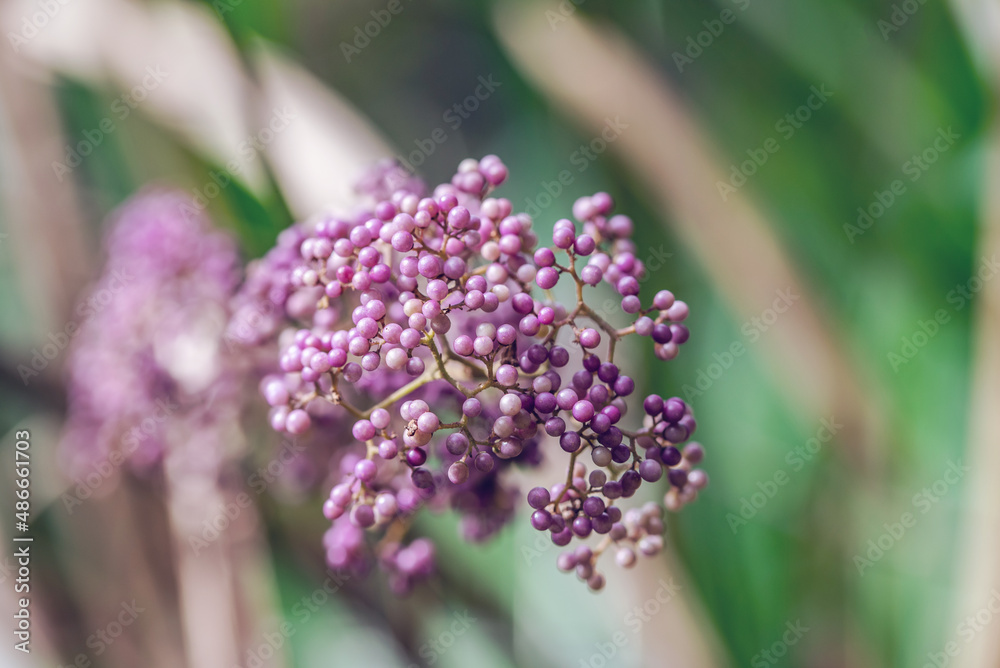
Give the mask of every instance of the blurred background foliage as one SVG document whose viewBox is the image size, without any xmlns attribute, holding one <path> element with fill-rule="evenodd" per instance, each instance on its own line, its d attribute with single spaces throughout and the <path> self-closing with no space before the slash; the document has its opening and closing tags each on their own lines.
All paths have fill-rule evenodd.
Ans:
<svg viewBox="0 0 1000 668">
<path fill-rule="evenodd" d="M 713 483 L 697 502 L 670 520 L 670 562 L 719 665 L 918 666 L 952 638 L 961 526 L 972 505 L 965 481 L 947 492 L 885 556 L 860 573 L 854 559 L 914 505 L 913 496 L 942 476 L 950 461 L 962 460 L 967 445 L 976 307 L 954 310 L 946 295 L 973 275 L 981 263 L 979 228 L 993 100 L 991 87 L 950 5 L 929 0 L 898 29 L 882 36 L 894 3 L 857 0 L 667 2 L 587 0 L 571 6 L 573 16 L 616 28 L 679 96 L 714 149 L 717 165 L 726 176 L 772 136 L 780 146 L 740 190 L 764 217 L 808 293 L 803 298 L 842 349 L 865 390 L 863 400 L 882 422 L 876 441 L 857 447 L 845 429 L 797 471 L 785 456 L 817 435 L 822 425 L 790 403 L 767 349 L 746 336 L 745 319 L 720 295 L 714 274 L 688 252 L 674 218 L 636 178 L 635 168 L 615 150 L 601 154 L 535 222 L 544 231 L 580 196 L 606 189 L 637 222 L 640 248 L 663 248 L 673 256 L 644 286 L 644 294 L 667 287 L 692 304 L 692 339 L 679 359 L 665 367 L 650 365 L 652 350 L 629 350 L 639 368 L 656 370 L 642 382 L 664 396 L 679 394 L 737 341 L 748 351 L 693 401 Z M 448 136 L 418 170 L 430 184 L 446 179 L 462 158 L 497 152 L 513 171 L 502 191 L 521 209 L 571 164 L 571 154 L 594 137 L 520 71 L 498 33 L 497 13 L 515 2 L 402 0 L 404 10 L 347 64 L 342 48 L 385 2 L 244 1 L 202 5 L 224 27 L 255 78 L 251 52 L 264 39 L 347 99 L 404 156 L 440 126 Z M 470 611 L 479 621 L 437 665 L 577 665 L 623 626 L 621 614 L 649 597 L 650 583 L 627 587 L 613 577 L 609 591 L 594 597 L 554 569 L 555 550 L 533 554 L 535 538 L 522 517 L 489 546 L 468 546 L 455 537 L 454 519 L 426 516 L 419 529 L 439 539 L 442 580 L 406 601 L 393 600 L 377 583 L 348 582 L 289 638 L 289 665 L 408 665 L 425 641 L 447 627 L 454 611 Z M 189 192 L 209 182 L 217 164 L 141 111 L 130 115 L 74 173 L 90 253 L 98 252 L 101 220 L 148 181 L 169 182 Z M 265 495 L 261 502 L 282 609 L 294 621 L 296 603 L 323 582 L 317 496 L 288 504 Z M 32 290 L 15 276 L 11 245 L 3 245 L 0 303 L 5 369 L 0 418 L 4 432 L 42 412 L 57 416 L 62 405 L 58 384 L 41 385 L 26 394 L 13 368 L 45 332 L 22 315 Z M 271 173 L 262 188 L 236 183 L 209 205 L 216 222 L 233 230 L 247 258 L 261 255 L 294 216 Z M 96 126 L 120 91 L 61 74 L 52 81 L 64 137 L 75 137 Z M 684 642 L 663 616 L 652 620 L 642 635 L 664 637 L 626 650 L 608 665 L 671 665 L 670 644 Z M 951 318 L 912 360 L 894 370 L 889 358 L 941 307 Z M 481 76 L 501 84 L 458 128 L 448 127 L 442 114 L 475 90 Z M 902 172 L 908 160 L 933 144 L 940 128 L 960 136 L 915 182 Z M 860 236 L 844 230 L 898 178 L 907 190 Z M 833 93 L 789 138 L 775 128 L 820 86 Z M 732 516 L 781 469 L 789 478 L 755 515 L 734 527 Z M 761 654 L 797 619 L 812 630 L 782 658 L 761 664 Z M 678 55 L 725 10 L 737 18 L 679 69 Z M 523 14 L 554 32 L 562 29 L 558 6 L 523 3 Z M 69 612 L 61 616 L 71 630 L 57 637 L 60 652 L 82 644 L 88 628 Z M 67 545 L 45 515 L 63 512 L 56 500 L 41 518 L 50 549 Z M 55 552 L 49 586 L 60 587 L 59 563 L 72 555 Z M 798 369 L 810 384 L 830 382 L 810 368 Z M 769 303 L 747 307 L 760 314 Z"/>
</svg>

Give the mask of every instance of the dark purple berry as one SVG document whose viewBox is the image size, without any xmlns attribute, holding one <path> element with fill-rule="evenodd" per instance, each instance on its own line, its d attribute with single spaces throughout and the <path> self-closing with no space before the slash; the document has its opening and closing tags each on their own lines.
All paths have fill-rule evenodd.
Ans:
<svg viewBox="0 0 1000 668">
<path fill-rule="evenodd" d="M 560 438 L 560 445 L 563 450 L 570 453 L 575 452 L 579 449 L 581 442 L 580 435 L 576 432 L 565 432 Z"/>
<path fill-rule="evenodd" d="M 660 458 L 663 463 L 668 466 L 675 466 L 680 463 L 682 457 L 680 451 L 673 445 L 662 448 L 660 455 Z"/>
<path fill-rule="evenodd" d="M 554 346 L 549 352 L 549 361 L 553 367 L 564 367 L 569 361 L 569 352 L 566 348 L 559 346 Z"/>
<path fill-rule="evenodd" d="M 552 525 L 552 516 L 548 511 L 539 509 L 533 512 L 530 519 L 532 527 L 539 531 L 547 530 Z"/>
<path fill-rule="evenodd" d="M 429 489 L 434 486 L 433 475 L 427 469 L 419 468 L 412 470 L 411 479 L 415 487 L 422 489 Z"/>
<path fill-rule="evenodd" d="M 672 338 L 672 333 L 669 325 L 660 322 L 653 327 L 652 337 L 655 342 L 661 344 L 665 344 L 670 342 Z"/>
<path fill-rule="evenodd" d="M 671 340 L 678 345 L 681 345 L 689 339 L 690 333 L 687 327 L 682 324 L 673 324 L 669 326 L 672 336 Z"/>
<path fill-rule="evenodd" d="M 592 418 L 590 425 L 591 430 L 598 434 L 604 434 L 612 427 L 612 421 L 608 416 L 602 412 Z"/>
<path fill-rule="evenodd" d="M 604 363 L 600 365 L 597 373 L 600 380 L 606 383 L 612 383 L 619 377 L 619 369 L 614 363 Z"/>
<path fill-rule="evenodd" d="M 613 523 L 608 513 L 602 513 L 602 514 L 591 519 L 592 527 L 594 532 L 601 535 L 606 534 L 610 531 Z"/>
<path fill-rule="evenodd" d="M 663 412 L 664 419 L 670 423 L 676 423 L 684 416 L 687 407 L 684 401 L 675 397 L 667 400 L 664 405 Z"/>
<path fill-rule="evenodd" d="M 551 499 L 549 491 L 543 487 L 535 487 L 528 492 L 527 499 L 529 505 L 535 509 L 540 509 L 548 505 Z"/>
<path fill-rule="evenodd" d="M 668 473 L 668 477 L 671 484 L 676 487 L 681 488 L 687 483 L 687 479 L 688 477 L 687 472 L 682 469 L 671 469 Z"/>
<path fill-rule="evenodd" d="M 620 464 L 626 462 L 631 456 L 631 450 L 625 444 L 619 444 L 611 448 L 612 460 L 616 463 Z"/>
<path fill-rule="evenodd" d="M 557 417 L 553 417 L 548 419 L 545 423 L 544 427 L 547 434 L 550 436 L 554 437 L 563 435 L 566 429 L 565 421 L 561 418 Z"/>
<path fill-rule="evenodd" d="M 635 384 L 633 379 L 627 376 L 620 376 L 614 383 L 613 388 L 616 394 L 623 397 L 631 394 L 635 388 Z"/>
<path fill-rule="evenodd" d="M 622 490 L 622 495 L 627 498 L 632 496 L 639 488 L 642 482 L 642 477 L 635 471 L 631 469 L 622 474 L 621 480 Z"/>
<path fill-rule="evenodd" d="M 494 467 L 494 458 L 489 452 L 480 452 L 475 459 L 475 465 L 477 470 L 484 473 L 489 473 Z"/>
<path fill-rule="evenodd" d="M 585 513 L 592 518 L 597 516 L 604 512 L 605 508 L 605 504 L 598 496 L 591 496 L 584 500 L 582 508 Z"/>
</svg>

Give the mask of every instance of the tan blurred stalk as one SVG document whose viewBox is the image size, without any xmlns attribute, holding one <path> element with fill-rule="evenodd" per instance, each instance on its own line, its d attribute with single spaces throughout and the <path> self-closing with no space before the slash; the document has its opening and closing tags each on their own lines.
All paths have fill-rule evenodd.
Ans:
<svg viewBox="0 0 1000 668">
<path fill-rule="evenodd" d="M 715 184 L 726 179 L 720 160 L 680 98 L 624 37 L 608 27 L 588 23 L 576 14 L 550 28 L 544 12 L 555 5 L 507 6 L 497 14 L 497 31 L 516 65 L 539 88 L 596 137 L 607 119 L 619 117 L 630 126 L 610 145 L 661 208 L 672 212 L 675 230 L 717 284 L 739 321 L 758 315 L 774 301 L 776 291 L 789 288 L 802 297 L 777 322 L 760 344 L 786 396 L 799 413 L 818 419 L 833 416 L 845 425 L 837 441 L 853 459 L 852 468 L 877 467 L 884 457 L 879 436 L 884 430 L 874 401 L 846 349 L 838 341 L 801 276 L 765 218 L 742 192 L 732 193 L 723 202 Z M 693 632 L 689 635 L 666 634 L 646 639 L 651 644 L 670 644 L 673 653 L 677 642 L 689 642 L 690 665 L 717 665 L 709 660 L 711 641 Z M 649 650 L 648 656 L 658 656 L 666 647 Z M 706 629 L 707 625 L 689 622 L 690 629 Z"/>
<path fill-rule="evenodd" d="M 0 50 L 0 165 L 4 171 L 3 175 L 1 243 L 5 245 L 4 256 L 13 260 L 17 285 L 27 310 L 25 321 L 32 323 L 31 340 L 44 340 L 45 334 L 62 327 L 71 311 L 78 287 L 90 277 L 93 259 L 83 231 L 77 192 L 71 180 L 58 182 L 51 167 L 52 162 L 63 159 L 64 136 L 47 73 L 24 65 L 10 49 L 4 48 Z M 36 665 L 39 658 L 51 662 L 57 658 L 54 627 L 57 615 L 36 605 L 33 609 L 32 657 L 26 657 L 7 644 L 0 658 L 1 665 Z M 11 619 L 16 605 L 13 590 L 6 587 L 0 605 L 4 619 Z M 61 364 L 52 364 L 43 372 L 46 381 L 58 382 Z M 44 421 L 36 433 L 47 433 Z M 8 435 L 2 443 L 14 443 Z M 44 489 L 51 500 L 52 491 Z"/>
<path fill-rule="evenodd" d="M 238 53 L 211 7 L 185 2 L 142 3 L 131 0 L 89 0 L 59 4 L 60 8 L 39 33 L 20 47 L 16 57 L 25 63 L 31 63 L 101 88 L 112 88 L 120 95 L 143 83 L 151 69 L 159 74 L 134 108 L 177 135 L 197 153 L 214 163 L 224 165 L 239 154 L 240 146 L 251 132 L 252 91 Z M 10 0 L 0 6 L 0 26 L 4 33 L 19 30 L 21 18 L 38 10 L 34 0 Z M 237 177 L 256 193 L 266 185 L 263 169 L 258 161 L 248 161 L 241 168 Z"/>
<path fill-rule="evenodd" d="M 1000 449 L 1000 282 L 985 281 L 976 303 L 969 436 L 965 462 L 971 469 L 961 520 L 963 524 L 957 546 L 957 588 L 952 623 L 946 626 L 946 638 L 953 639 L 958 624 L 984 607 L 995 591 L 1000 591 Z M 996 119 L 990 135 L 983 191 L 986 199 L 983 207 L 981 236 L 976 257 L 990 257 L 1000 253 L 1000 142 L 1000 123 Z M 994 668 L 1000 665 L 1000 633 L 983 631 L 962 647 L 961 652 L 951 665 L 957 668 Z"/>
<path fill-rule="evenodd" d="M 243 488 L 230 489 L 220 486 L 222 467 L 193 467 L 189 464 L 196 455 L 190 448 L 180 447 L 171 451 L 167 460 L 168 502 L 174 537 L 174 549 L 182 625 L 185 640 L 186 666 L 196 668 L 243 665 L 245 652 L 258 646 L 262 635 L 278 627 L 272 618 L 280 607 L 272 587 L 264 585 L 272 571 L 266 545 L 260 532 L 262 525 L 255 506 L 244 507 L 236 498 L 250 498 Z M 238 516 L 227 520 L 227 526 L 215 540 L 206 540 L 205 527 L 222 516 L 223 507 L 238 509 Z M 280 652 L 276 652 L 267 665 L 279 668 L 285 665 Z"/>
<path fill-rule="evenodd" d="M 169 558 L 150 559 L 150 554 L 166 556 L 162 507 L 151 503 L 151 496 L 136 485 L 105 481 L 95 494 L 69 510 L 59 498 L 53 502 L 59 506 L 50 510 L 56 535 L 60 537 L 64 589 L 58 593 L 71 605 L 72 616 L 56 610 L 44 610 L 46 614 L 64 623 L 69 620 L 78 621 L 78 627 L 57 629 L 62 642 L 60 662 L 73 664 L 81 655 L 94 662 L 96 649 L 85 642 L 88 636 L 113 621 L 123 603 L 134 603 L 142 611 L 136 622 L 123 631 L 99 658 L 105 666 L 124 666 L 143 660 L 152 668 L 165 668 L 183 665 L 183 647 L 176 618 L 176 597 Z"/>
<path fill-rule="evenodd" d="M 174 556 L 180 604 L 180 615 L 185 641 L 186 667 L 191 668 L 205 668 L 239 665 L 239 634 L 233 576 L 229 541 L 222 538 L 209 542 L 199 551 L 192 546 L 192 539 L 204 541 L 203 522 L 211 522 L 213 514 L 233 499 L 226 498 L 218 486 L 219 466 L 195 467 L 190 466 L 191 448 L 175 446 L 168 454 L 165 464 L 167 477 L 167 502 L 173 530 Z"/>
<path fill-rule="evenodd" d="M 261 89 L 258 108 L 266 115 L 273 108 L 286 109 L 294 115 L 294 120 L 268 148 L 268 158 L 279 186 L 292 212 L 301 219 L 331 210 L 344 210 L 357 204 L 353 186 L 367 169 L 378 160 L 392 154 L 390 148 L 370 123 L 344 99 L 309 72 L 264 43 L 259 43 L 253 57 Z"/>
<path fill-rule="evenodd" d="M 51 166 L 53 162 L 64 160 L 64 137 L 47 73 L 24 65 L 9 48 L 0 49 L 0 158 L 4 171 L 2 200 L 4 215 L 3 233 L 10 236 L 0 241 L 10 247 L 5 254 L 15 262 L 30 320 L 37 324 L 35 338 L 44 338 L 45 333 L 64 326 L 79 285 L 90 278 L 93 244 L 88 245 L 83 232 L 78 194 L 71 179 L 58 181 Z M 54 365 L 47 371 L 55 378 L 57 370 Z"/>
<path fill-rule="evenodd" d="M 969 438 L 965 463 L 971 467 L 957 546 L 956 590 L 954 608 L 945 629 L 946 638 L 951 639 L 958 624 L 981 609 L 1000 587 L 1000 428 L 1000 283 L 985 280 L 975 306 L 972 388 L 970 393 Z M 986 73 L 994 94 L 994 103 L 1000 95 L 1000 6 L 987 0 L 954 0 L 952 4 L 970 40 L 973 55 Z M 987 137 L 984 177 L 981 189 L 984 199 L 981 209 L 981 229 L 975 258 L 993 256 L 1000 252 L 1000 116 L 994 114 L 991 131 Z M 1000 633 L 987 631 L 976 634 L 951 664 L 956 668 L 995 668 L 1000 666 Z"/>
</svg>

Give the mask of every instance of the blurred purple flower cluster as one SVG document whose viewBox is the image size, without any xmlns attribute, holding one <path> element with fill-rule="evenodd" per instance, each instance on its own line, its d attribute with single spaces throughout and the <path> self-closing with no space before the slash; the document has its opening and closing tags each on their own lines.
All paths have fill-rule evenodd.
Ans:
<svg viewBox="0 0 1000 668">
<path fill-rule="evenodd" d="M 134 198 L 119 211 L 106 240 L 106 269 L 88 293 L 69 363 L 69 413 L 63 452 L 66 467 L 73 476 L 85 475 L 104 462 L 127 462 L 139 471 L 159 463 L 171 438 L 205 439 L 205 457 L 218 458 L 221 445 L 213 440 L 213 427 L 225 413 L 212 411 L 213 405 L 231 404 L 237 390 L 232 362 L 223 347 L 223 334 L 229 317 L 228 303 L 239 280 L 239 259 L 234 244 L 223 234 L 213 231 L 209 221 L 198 213 L 182 194 L 152 190 Z"/>
</svg>

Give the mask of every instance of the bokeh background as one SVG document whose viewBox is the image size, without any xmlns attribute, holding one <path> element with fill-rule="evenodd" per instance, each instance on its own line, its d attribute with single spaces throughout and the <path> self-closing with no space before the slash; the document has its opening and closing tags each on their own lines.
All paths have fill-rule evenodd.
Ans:
<svg viewBox="0 0 1000 668">
<path fill-rule="evenodd" d="M 748 0 L 609 2 L 216 0 L 212 2 L 97 0 L 8 1 L 0 6 L 5 45 L 0 48 L 0 422 L 3 498 L 11 501 L 14 430 L 32 429 L 34 468 L 33 654 L 25 658 L 5 639 L 0 660 L 17 666 L 646 666 L 977 667 L 1000 666 L 1000 334 L 999 234 L 1000 138 L 994 117 L 1000 55 L 1000 12 L 987 0 Z M 173 547 L 159 484 L 117 472 L 71 514 L 60 498 L 76 484 L 61 472 L 57 449 L 66 408 L 63 353 L 26 385 L 17 369 L 73 317 L 75 300 L 100 271 L 102 226 L 109 213 L 147 183 L 169 184 L 205 201 L 214 220 L 237 239 L 246 258 L 260 257 L 283 227 L 324 207 L 349 205 L 353 183 L 367 166 L 387 154 L 411 162 L 430 184 L 446 180 L 463 157 L 500 154 L 513 173 L 502 192 L 546 230 L 581 196 L 606 189 L 637 222 L 639 246 L 659 261 L 643 292 L 669 288 L 692 305 L 692 340 L 670 365 L 651 365 L 652 350 L 628 350 L 645 388 L 693 402 L 712 482 L 697 502 L 669 520 L 667 554 L 630 572 L 610 572 L 608 588 L 597 596 L 553 567 L 557 551 L 537 542 L 523 515 L 487 546 L 461 543 L 450 515 L 423 517 L 418 530 L 439 540 L 441 578 L 401 601 L 377 580 L 346 580 L 323 570 L 319 488 L 305 491 L 281 478 L 258 496 L 213 553 L 192 566 Z M 277 455 L 277 439 L 249 429 L 235 488 Z M 143 609 L 110 643 L 93 640 L 134 600 Z M 11 620 L 14 569 L 3 560 L 0 606 Z M 191 602 L 192 588 L 227 613 L 225 625 Z M 292 119 L 278 132 L 260 135 L 277 114 Z"/>
</svg>

